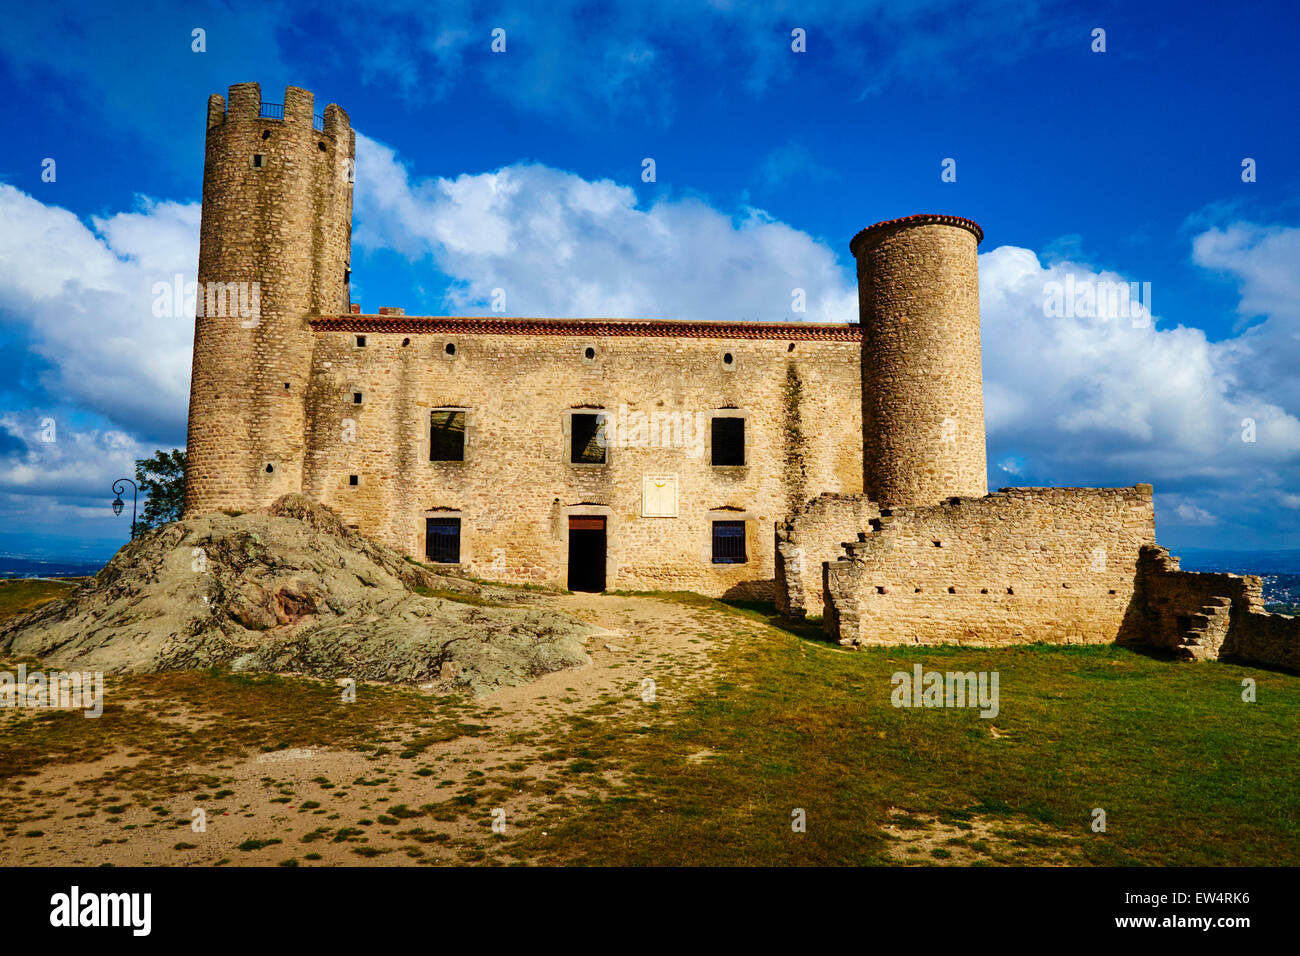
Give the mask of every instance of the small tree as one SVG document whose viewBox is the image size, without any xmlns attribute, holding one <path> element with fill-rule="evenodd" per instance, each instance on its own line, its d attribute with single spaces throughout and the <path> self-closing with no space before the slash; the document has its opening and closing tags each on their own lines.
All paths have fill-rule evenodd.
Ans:
<svg viewBox="0 0 1300 956">
<path fill-rule="evenodd" d="M 137 523 L 137 531 L 141 531 L 179 520 L 182 513 L 185 484 L 185 471 L 186 453 L 178 448 L 169 452 L 158 450 L 152 458 L 136 460 L 135 476 L 140 493 L 146 498 L 142 513 Z"/>
</svg>

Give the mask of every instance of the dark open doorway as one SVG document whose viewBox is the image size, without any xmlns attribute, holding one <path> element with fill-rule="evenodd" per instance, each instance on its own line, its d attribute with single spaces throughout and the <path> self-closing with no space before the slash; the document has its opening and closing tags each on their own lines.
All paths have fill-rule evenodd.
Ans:
<svg viewBox="0 0 1300 956">
<path fill-rule="evenodd" d="M 569 523 L 568 587 L 570 591 L 602 592 L 606 585 L 606 519 L 602 516 L 570 516 Z"/>
</svg>

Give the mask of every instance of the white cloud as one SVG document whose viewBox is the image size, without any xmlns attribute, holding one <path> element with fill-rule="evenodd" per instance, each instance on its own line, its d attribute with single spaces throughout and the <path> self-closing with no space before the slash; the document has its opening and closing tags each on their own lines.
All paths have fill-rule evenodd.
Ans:
<svg viewBox="0 0 1300 956">
<path fill-rule="evenodd" d="M 507 314 L 528 316 L 631 317 L 690 319 L 848 321 L 856 314 L 856 293 L 829 246 L 750 207 L 730 217 L 697 198 L 666 199 L 640 209 L 633 189 L 607 180 L 587 181 L 574 174 L 539 165 L 514 165 L 492 172 L 413 182 L 391 148 L 359 135 L 355 242 L 360 249 L 395 249 L 414 259 L 428 256 L 459 283 L 449 294 L 448 307 L 458 312 L 488 313 L 493 289 L 505 289 Z M 807 313 L 792 312 L 794 289 L 805 290 Z"/>
<path fill-rule="evenodd" d="M 1045 317 L 1044 286 L 1073 276 L 1075 284 L 1126 281 L 1126 277 L 1067 262 L 1045 267 L 1030 250 L 1002 246 L 981 256 L 981 295 L 987 423 L 992 447 L 1025 457 L 1027 471 L 1055 483 L 1131 480 L 1223 482 L 1295 466 L 1300 458 L 1300 407 L 1279 402 L 1282 393 L 1268 377 L 1241 375 L 1242 365 L 1259 359 L 1248 337 L 1211 344 L 1200 329 L 1108 317 Z M 1242 442 L 1242 421 L 1249 418 L 1255 421 L 1256 442 Z"/>
<path fill-rule="evenodd" d="M 94 411 L 137 434 L 177 443 L 184 440 L 194 316 L 154 317 L 154 283 L 193 280 L 197 269 L 199 205 L 142 200 L 138 211 L 93 219 L 93 229 L 67 210 L 45 204 L 11 186 L 0 183 L 0 319 L 25 325 L 35 352 L 51 366 L 42 383 L 48 392 L 77 407 Z"/>
<path fill-rule="evenodd" d="M 1227 274 L 1236 280 L 1240 289 L 1240 300 L 1237 311 L 1244 320 L 1266 315 L 1292 322 L 1300 318 L 1300 229 L 1237 222 L 1228 226 L 1211 228 L 1194 238 L 1191 257 L 1198 265 Z M 1297 330 L 1293 325 L 1290 330 L 1294 334 Z"/>
<path fill-rule="evenodd" d="M 119 429 L 80 429 L 70 425 L 59 425 L 57 417 L 52 432 L 42 425 L 43 413 L 0 414 L 0 435 L 6 438 L 5 446 L 17 446 L 17 451 L 0 458 L 0 488 L 12 495 L 69 498 L 103 498 L 106 504 L 112 495 L 111 486 L 118 477 L 134 478 L 134 460 L 152 455 L 153 446 L 138 441 Z"/>
<path fill-rule="evenodd" d="M 1131 319 L 1044 316 L 1044 286 L 1072 274 L 1076 282 L 1126 281 L 1130 278 L 1067 262 L 1046 266 L 1029 250 L 1003 246 L 980 256 L 986 411 L 991 461 L 1014 461 L 1016 473 L 1002 465 L 1008 484 L 1105 485 L 1152 482 L 1156 489 L 1159 523 L 1204 528 L 1215 524 L 1221 545 L 1247 547 L 1278 542 L 1300 529 L 1287 503 L 1300 483 L 1300 397 L 1292 370 L 1300 360 L 1300 316 L 1291 292 L 1300 230 L 1238 225 L 1227 230 L 1212 229 L 1198 236 L 1193 246 L 1196 263 L 1221 269 L 1242 290 L 1242 313 L 1266 318 L 1234 338 L 1212 343 L 1201 330 L 1176 324 L 1159 315 L 1160 290 L 1155 288 L 1156 322 L 1135 327 Z"/>
<path fill-rule="evenodd" d="M 1183 502 L 1173 507 L 1173 513 L 1178 522 L 1191 525 L 1209 525 L 1217 522 L 1217 517 L 1204 509 L 1189 502 Z"/>
<path fill-rule="evenodd" d="M 1300 377 L 1294 373 L 1300 354 L 1300 229 L 1237 222 L 1225 227 L 1210 228 L 1194 238 L 1192 260 L 1205 268 L 1216 270 L 1235 282 L 1241 295 L 1237 311 L 1242 326 L 1250 326 L 1236 338 L 1221 344 L 1225 372 L 1232 381 L 1270 398 L 1274 402 L 1293 411 L 1300 409 Z"/>
</svg>

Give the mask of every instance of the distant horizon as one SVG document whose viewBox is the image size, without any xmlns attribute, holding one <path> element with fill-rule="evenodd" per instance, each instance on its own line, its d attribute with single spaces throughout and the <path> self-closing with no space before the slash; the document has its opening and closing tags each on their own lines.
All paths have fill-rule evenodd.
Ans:
<svg viewBox="0 0 1300 956">
<path fill-rule="evenodd" d="M 1261 573 L 1300 574 L 1300 549 L 1232 549 L 1190 547 L 1178 549 L 1169 549 L 1172 555 L 1183 559 L 1184 570 L 1198 570 L 1186 567 L 1188 557 L 1220 556 L 1231 559 L 1238 556 L 1254 558 L 1254 562 L 1243 562 L 1243 570 L 1235 573 Z M 94 554 L 15 553 L 0 546 L 0 577 L 9 576 L 8 572 L 23 564 L 37 564 L 103 568 L 128 541 L 123 541 L 112 550 Z M 1266 558 L 1293 563 L 1288 567 L 1264 567 L 1254 563 Z M 1201 560 L 1198 564 L 1222 564 L 1226 562 Z"/>
</svg>

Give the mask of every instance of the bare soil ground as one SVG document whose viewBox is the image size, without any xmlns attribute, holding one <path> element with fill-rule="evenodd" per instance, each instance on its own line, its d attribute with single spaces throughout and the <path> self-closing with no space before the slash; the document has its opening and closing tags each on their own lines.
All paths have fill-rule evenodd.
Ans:
<svg viewBox="0 0 1300 956">
<path fill-rule="evenodd" d="M 711 669 L 710 649 L 736 626 L 718 627 L 717 612 L 649 598 L 605 595 L 554 595 L 546 603 L 611 631 L 588 642 L 592 665 L 553 673 L 527 685 L 506 688 L 472 702 L 474 732 L 433 743 L 412 759 L 396 749 L 309 745 L 172 764 L 167 774 L 181 789 L 152 778 L 147 787 L 131 788 L 131 773 L 152 760 L 148 741 L 117 748 L 91 761 L 41 763 L 32 775 L 9 780 L 0 796 L 0 865 L 181 865 L 309 863 L 334 864 L 498 862 L 499 848 L 540 811 L 580 801 L 591 788 L 617 788 L 617 776 L 568 774 L 547 752 L 563 744 L 568 718 L 597 707 L 608 717 L 647 707 L 669 683 L 678 691 L 707 682 Z M 222 734 L 220 723 L 201 706 L 178 700 L 166 711 L 166 732 L 180 737 Z M 105 696 L 128 708 L 156 709 L 155 699 L 119 700 L 111 678 Z M 0 721 L 23 719 L 21 711 L 5 710 Z M 193 821 L 201 810 L 205 828 L 197 832 Z"/>
<path fill-rule="evenodd" d="M 969 815 L 960 820 L 942 820 L 934 814 L 912 814 L 899 810 L 891 810 L 889 823 L 881 828 L 889 843 L 889 854 L 894 861 L 906 865 L 935 865 L 966 866 L 992 863 L 1016 865 L 1067 865 L 1085 862 L 1080 851 L 1081 836 L 1031 821 Z"/>
<path fill-rule="evenodd" d="M 86 719 L 79 712 L 0 707 L 0 865 L 620 865 L 1299 865 L 1300 821 L 1296 735 L 1300 730 L 1300 677 L 1216 662 L 1176 663 L 1120 647 L 885 648 L 850 651 L 822 642 L 813 630 L 779 622 L 769 604 L 722 603 L 688 594 L 594 596 L 528 592 L 539 613 L 577 617 L 589 663 L 475 698 L 466 689 L 360 682 L 353 702 L 327 679 L 209 669 L 109 676 L 102 718 Z M 1003 699 L 995 724 L 970 708 L 910 709 L 892 705 L 893 675 L 919 664 L 941 670 L 1000 672 Z M 1241 696 L 1247 678 L 1259 693 L 1249 704 Z M 1097 807 L 1105 810 L 1108 828 L 1093 830 Z"/>
</svg>

